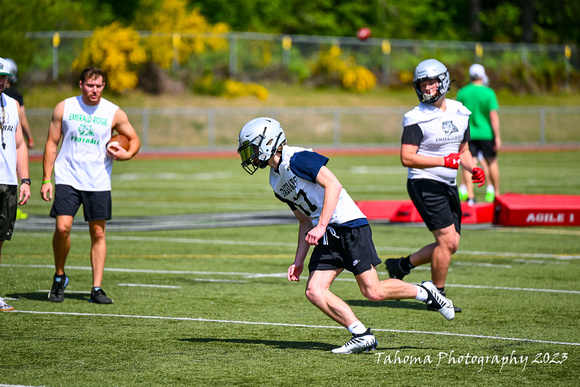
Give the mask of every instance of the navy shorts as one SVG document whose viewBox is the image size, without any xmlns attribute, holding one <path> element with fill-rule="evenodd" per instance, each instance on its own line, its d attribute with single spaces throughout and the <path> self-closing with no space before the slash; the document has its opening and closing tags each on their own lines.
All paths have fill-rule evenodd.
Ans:
<svg viewBox="0 0 580 387">
<path fill-rule="evenodd" d="M 62 215 L 75 216 L 81 204 L 83 205 L 84 217 L 85 221 L 102 220 L 110 220 L 112 216 L 112 204 L 111 191 L 80 191 L 68 185 L 60 185 L 55 185 L 55 196 L 53 205 L 50 212 L 50 216 L 55 218 Z"/>
<path fill-rule="evenodd" d="M 433 231 L 445 228 L 453 224 L 457 232 L 461 233 L 461 220 L 462 216 L 461 205 L 458 193 L 457 187 L 446 184 L 438 181 L 427 179 L 407 179 L 407 190 L 412 201 L 429 230 Z"/>
<path fill-rule="evenodd" d="M 17 215 L 18 199 L 18 185 L 10 185 L 0 184 L 0 241 L 10 240 L 12 236 Z"/>
<path fill-rule="evenodd" d="M 469 149 L 473 157 L 477 158 L 479 152 L 481 152 L 486 161 L 493 161 L 497 156 L 497 152 L 494 150 L 495 142 L 494 140 L 470 140 L 468 143 Z"/>
<path fill-rule="evenodd" d="M 318 270 L 326 270 L 345 269 L 356 275 L 363 273 L 369 270 L 374 266 L 378 266 L 381 262 L 376 251 L 372 238 L 372 232 L 369 224 L 357 227 L 350 227 L 330 225 L 327 229 L 326 234 L 319 240 L 319 244 L 315 247 L 311 255 L 308 268 L 310 272 Z"/>
</svg>

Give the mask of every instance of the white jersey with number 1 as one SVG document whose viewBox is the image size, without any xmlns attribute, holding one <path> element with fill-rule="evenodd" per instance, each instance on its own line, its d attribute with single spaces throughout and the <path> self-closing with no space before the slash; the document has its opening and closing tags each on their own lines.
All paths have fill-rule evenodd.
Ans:
<svg viewBox="0 0 580 387">
<path fill-rule="evenodd" d="M 328 158 L 308 149 L 297 147 L 283 146 L 281 160 L 277 171 L 271 167 L 270 176 L 270 184 L 277 198 L 289 205 L 292 210 L 298 209 L 313 220 L 313 225 L 317 224 L 323 206 L 325 189 L 316 183 L 316 177 L 321 167 L 328 163 Z M 338 204 L 328 224 L 337 225 L 360 226 L 369 222 L 343 187 L 340 193 Z"/>
</svg>

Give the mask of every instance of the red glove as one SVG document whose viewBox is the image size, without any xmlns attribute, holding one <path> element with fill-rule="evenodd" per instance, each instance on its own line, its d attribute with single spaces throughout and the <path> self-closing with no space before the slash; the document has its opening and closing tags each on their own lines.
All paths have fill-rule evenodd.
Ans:
<svg viewBox="0 0 580 387">
<path fill-rule="evenodd" d="M 476 167 L 474 167 L 472 173 L 472 181 L 475 185 L 475 183 L 479 183 L 478 186 L 479 187 L 483 186 L 485 183 L 485 174 L 483 169 Z"/>
<path fill-rule="evenodd" d="M 460 164 L 460 154 L 458 153 L 452 153 L 445 157 L 444 158 L 444 167 L 454 169 L 458 169 Z"/>
</svg>

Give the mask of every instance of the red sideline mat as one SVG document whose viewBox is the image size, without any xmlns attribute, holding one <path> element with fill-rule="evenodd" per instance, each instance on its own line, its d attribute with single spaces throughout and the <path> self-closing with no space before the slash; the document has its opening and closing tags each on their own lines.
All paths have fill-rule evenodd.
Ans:
<svg viewBox="0 0 580 387">
<path fill-rule="evenodd" d="M 424 222 L 414 206 L 411 200 L 401 200 L 399 201 L 358 201 L 357 205 L 369 220 L 386 220 L 396 223 Z M 491 203 L 477 203 L 473 206 L 469 206 L 463 202 L 462 207 L 463 216 L 462 223 L 488 223 L 492 222 L 494 205 Z"/>
<path fill-rule="evenodd" d="M 512 194 L 508 193 L 497 197 L 494 204 L 497 209 L 492 223 L 507 226 L 580 226 L 580 196 L 572 195 L 534 195 Z"/>
</svg>

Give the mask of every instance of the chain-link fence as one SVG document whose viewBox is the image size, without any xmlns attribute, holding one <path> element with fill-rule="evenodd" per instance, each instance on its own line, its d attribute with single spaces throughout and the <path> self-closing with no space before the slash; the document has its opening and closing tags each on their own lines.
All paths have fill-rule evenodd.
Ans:
<svg viewBox="0 0 580 387">
<path fill-rule="evenodd" d="M 282 124 L 292 144 L 297 145 L 339 148 L 372 147 L 399 147 L 403 114 L 413 107 L 282 107 L 236 108 L 124 108 L 142 141 L 143 151 L 196 151 L 235 150 L 237 145 L 237 135 L 242 126 L 251 119 L 260 116 L 268 116 L 278 119 Z M 580 107 L 552 107 L 548 106 L 526 107 L 501 107 L 500 113 L 502 141 L 505 145 L 549 145 L 572 144 L 580 145 L 580 135 L 576 127 L 580 119 Z M 30 109 L 26 112 L 37 144 L 35 152 L 42 152 L 52 109 Z"/>
<path fill-rule="evenodd" d="M 161 38 L 160 45 L 165 39 L 168 46 L 174 46 L 173 71 L 178 72 L 180 68 L 199 73 L 208 70 L 226 72 L 231 77 L 246 81 L 259 81 L 265 79 L 279 79 L 289 81 L 302 81 L 308 77 L 313 63 L 321 53 L 333 46 L 340 46 L 345 56 L 351 57 L 359 64 L 366 67 L 375 74 L 380 85 L 388 86 L 409 83 L 412 70 L 420 60 L 429 57 L 438 58 L 449 67 L 455 69 L 454 73 L 460 85 L 464 81 L 467 65 L 474 62 L 482 63 L 491 73 L 495 86 L 513 76 L 513 68 L 517 66 L 522 81 L 530 80 L 525 73 L 534 71 L 541 76 L 547 72 L 567 85 L 574 71 L 580 69 L 580 54 L 576 45 L 496 43 L 412 40 L 371 38 L 364 41 L 349 37 L 312 36 L 235 32 L 224 34 L 195 34 L 155 33 L 140 31 L 142 39 Z M 92 36 L 92 31 L 54 31 L 50 32 L 29 32 L 25 36 L 38 42 L 33 69 L 51 73 L 53 79 L 70 72 L 72 63 L 82 50 L 84 40 Z M 177 46 L 181 40 L 200 36 L 213 39 L 222 39 L 227 42 L 223 51 L 193 54 L 188 58 L 180 58 Z"/>
</svg>

